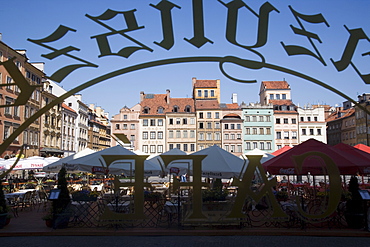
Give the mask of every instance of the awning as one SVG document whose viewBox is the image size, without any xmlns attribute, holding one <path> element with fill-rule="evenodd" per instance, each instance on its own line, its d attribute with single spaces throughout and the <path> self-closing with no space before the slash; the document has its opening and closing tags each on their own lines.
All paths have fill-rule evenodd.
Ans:
<svg viewBox="0 0 370 247">
<path fill-rule="evenodd" d="M 42 148 L 41 147 L 40 152 L 51 153 L 57 153 L 64 154 L 64 151 L 58 149 L 52 148 L 44 148 L 46 147 Z"/>
</svg>

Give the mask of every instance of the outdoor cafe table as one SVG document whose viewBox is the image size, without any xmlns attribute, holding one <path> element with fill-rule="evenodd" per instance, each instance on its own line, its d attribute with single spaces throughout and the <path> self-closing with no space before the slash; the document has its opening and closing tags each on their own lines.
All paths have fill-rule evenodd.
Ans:
<svg viewBox="0 0 370 247">
<path fill-rule="evenodd" d="M 27 192 L 31 191 L 31 192 L 36 190 L 34 189 L 23 189 L 25 190 L 20 190 L 16 192 L 10 193 L 5 194 L 5 198 L 7 199 L 14 198 L 22 198 Z"/>
</svg>

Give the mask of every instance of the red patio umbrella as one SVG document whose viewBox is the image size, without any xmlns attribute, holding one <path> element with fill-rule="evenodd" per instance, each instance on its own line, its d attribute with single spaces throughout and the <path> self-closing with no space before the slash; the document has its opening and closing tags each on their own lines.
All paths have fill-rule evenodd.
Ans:
<svg viewBox="0 0 370 247">
<path fill-rule="evenodd" d="M 277 156 L 262 164 L 265 170 L 274 175 L 302 175 L 310 173 L 312 175 L 328 175 L 325 162 L 320 156 L 314 155 L 307 157 L 303 162 L 300 170 L 294 159 L 295 156 L 301 155 L 310 152 L 320 152 L 331 158 L 337 166 L 341 175 L 353 175 L 359 172 L 357 164 L 361 164 L 365 160 L 356 156 L 349 154 L 317 140 L 313 139 L 310 139 Z"/>
<path fill-rule="evenodd" d="M 370 153 L 370 147 L 366 145 L 362 144 L 358 144 L 354 146 L 356 148 L 365 152 Z"/>
<path fill-rule="evenodd" d="M 334 146 L 334 148 L 336 148 L 349 154 L 360 158 L 364 160 L 363 162 L 355 164 L 359 167 L 359 173 L 362 174 L 370 174 L 370 154 L 359 149 L 343 143 L 340 143 Z"/>
<path fill-rule="evenodd" d="M 288 149 L 289 151 L 292 147 L 286 145 L 286 146 L 283 147 L 279 149 L 272 153 L 271 154 L 275 156 L 277 156 L 287 151 Z"/>
</svg>

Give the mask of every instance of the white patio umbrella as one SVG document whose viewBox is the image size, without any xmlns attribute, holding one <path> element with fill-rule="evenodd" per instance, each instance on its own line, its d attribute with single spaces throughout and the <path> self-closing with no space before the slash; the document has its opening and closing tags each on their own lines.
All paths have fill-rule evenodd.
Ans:
<svg viewBox="0 0 370 247">
<path fill-rule="evenodd" d="M 196 152 L 190 155 L 208 155 L 202 162 L 202 177 L 219 178 L 223 178 L 227 179 L 228 178 L 239 177 L 242 170 L 243 166 L 245 167 L 245 161 L 242 159 L 232 154 L 221 148 L 216 145 L 204 149 Z"/>
<path fill-rule="evenodd" d="M 163 159 L 159 156 L 162 155 L 187 155 L 187 153 L 179 149 L 175 148 L 156 156 L 148 159 L 148 160 L 156 165 L 158 165 L 163 169 L 166 174 L 171 173 L 175 173 L 178 175 L 183 175 L 190 172 L 189 171 L 190 160 L 178 160 L 171 162 L 165 169 L 165 165 Z"/>
<path fill-rule="evenodd" d="M 14 170 L 28 170 L 41 169 L 45 166 L 48 165 L 47 161 L 42 157 L 34 157 L 36 156 L 28 158 L 22 159 L 20 159 L 17 164 L 13 169 Z M 2 162 L 0 166 L 5 166 L 5 169 L 8 169 L 13 165 L 17 158 L 14 157 L 14 158 L 9 159 Z"/>
<path fill-rule="evenodd" d="M 134 175 L 135 169 L 135 160 L 117 160 L 110 164 L 108 168 L 104 160 L 103 155 L 136 155 L 136 154 L 121 146 L 116 146 L 109 148 L 69 161 L 63 163 L 68 171 L 75 171 L 88 172 L 92 173 L 101 171 L 106 172 L 117 175 L 122 174 L 130 176 Z M 160 167 L 146 160 L 144 166 L 145 176 L 152 176 L 159 175 L 162 171 Z"/>
<path fill-rule="evenodd" d="M 275 157 L 275 156 L 266 152 L 256 148 L 241 155 L 243 157 L 241 158 L 247 159 L 247 155 L 251 155 L 255 156 L 258 155 L 262 155 L 261 161 L 260 159 L 261 164 Z"/>
<path fill-rule="evenodd" d="M 69 161 L 74 160 L 78 158 L 83 157 L 90 154 L 94 153 L 95 151 L 89 148 L 86 148 L 75 154 L 65 157 L 61 159 L 56 160 L 43 168 L 43 171 L 46 172 L 57 172 L 62 168 L 63 164 Z M 48 159 L 47 157 L 46 159 Z"/>
</svg>

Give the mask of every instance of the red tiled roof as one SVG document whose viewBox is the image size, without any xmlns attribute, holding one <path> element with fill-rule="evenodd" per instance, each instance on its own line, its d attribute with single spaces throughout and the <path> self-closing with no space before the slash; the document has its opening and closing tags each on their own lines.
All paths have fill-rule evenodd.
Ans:
<svg viewBox="0 0 370 247">
<path fill-rule="evenodd" d="M 226 115 L 222 118 L 236 118 L 241 119 L 241 118 L 238 114 L 232 113 L 230 113 Z"/>
<path fill-rule="evenodd" d="M 67 105 L 64 103 L 62 103 L 62 107 L 72 112 L 77 112 L 75 111 Z"/>
<path fill-rule="evenodd" d="M 290 88 L 289 84 L 285 81 L 262 81 L 263 86 L 267 89 L 290 89 Z"/>
<path fill-rule="evenodd" d="M 194 100 L 191 98 L 170 98 L 169 100 L 169 104 L 167 104 L 167 94 L 151 94 L 150 98 L 146 97 L 145 96 L 143 100 L 140 104 L 143 110 L 146 107 L 150 108 L 149 109 L 149 113 L 146 114 L 142 113 L 140 114 L 149 115 L 163 115 L 166 113 L 172 112 L 174 106 L 178 106 L 179 108 L 179 112 L 185 112 L 185 107 L 189 105 L 191 108 L 191 112 L 195 112 Z M 163 113 L 158 113 L 158 110 L 161 106 L 163 109 Z"/>
<path fill-rule="evenodd" d="M 220 109 L 219 104 L 217 100 L 197 100 L 196 103 L 196 108 L 197 110 L 204 109 Z"/>
<path fill-rule="evenodd" d="M 194 87 L 197 88 L 217 88 L 217 80 L 196 80 Z"/>
<path fill-rule="evenodd" d="M 230 109 L 239 109 L 240 108 L 238 104 L 237 103 L 234 103 L 230 104 L 226 104 L 227 108 Z"/>
<path fill-rule="evenodd" d="M 274 105 L 294 105 L 292 101 L 293 100 L 269 100 L 269 104 L 270 103 Z"/>
<path fill-rule="evenodd" d="M 179 112 L 185 112 L 186 105 L 191 107 L 191 112 L 195 112 L 194 100 L 191 98 L 170 98 L 170 103 L 169 107 L 166 112 L 172 112 L 174 106 L 178 106 L 179 108 Z"/>
<path fill-rule="evenodd" d="M 351 109 L 344 110 L 340 110 L 332 113 L 327 117 L 326 122 L 328 122 L 349 117 L 354 114 L 355 114 L 355 109 L 353 108 L 349 108 Z M 338 115 L 339 111 L 341 114 L 341 115 L 339 118 Z"/>
</svg>

